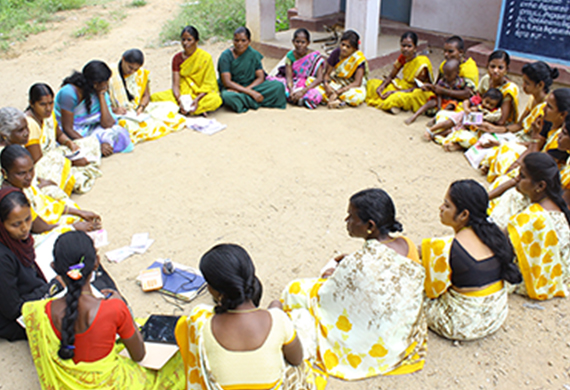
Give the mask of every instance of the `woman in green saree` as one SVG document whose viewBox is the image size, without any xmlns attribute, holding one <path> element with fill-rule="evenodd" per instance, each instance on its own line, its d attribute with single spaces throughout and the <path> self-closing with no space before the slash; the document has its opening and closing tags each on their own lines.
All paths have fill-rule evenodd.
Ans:
<svg viewBox="0 0 570 390">
<path fill-rule="evenodd" d="M 259 52 L 250 47 L 251 33 L 246 27 L 240 27 L 234 32 L 233 47 L 224 51 L 220 56 L 218 63 L 218 71 L 220 76 L 219 83 L 223 104 L 233 110 L 239 113 L 245 112 L 250 109 L 257 109 L 261 107 L 267 107 L 285 109 L 287 103 L 284 85 L 277 81 L 265 81 L 266 74 L 263 69 L 261 61 L 263 57 Z"/>
</svg>

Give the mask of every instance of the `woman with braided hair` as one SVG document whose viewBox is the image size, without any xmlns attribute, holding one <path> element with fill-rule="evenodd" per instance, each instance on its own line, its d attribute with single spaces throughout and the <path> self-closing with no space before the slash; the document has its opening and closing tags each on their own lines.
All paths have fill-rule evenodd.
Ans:
<svg viewBox="0 0 570 390">
<path fill-rule="evenodd" d="M 209 250 L 200 261 L 200 270 L 208 284 L 208 288 L 217 306 L 199 305 L 194 308 L 188 317 L 182 317 L 177 324 L 175 334 L 184 361 L 188 390 L 200 390 L 204 388 L 220 390 L 230 388 L 234 390 L 259 389 L 312 389 L 312 385 L 306 384 L 302 347 L 292 323 L 284 312 L 276 306 L 266 310 L 259 307 L 263 287 L 255 274 L 255 267 L 247 252 L 239 246 L 231 244 L 220 244 Z"/>
<path fill-rule="evenodd" d="M 557 163 L 550 155 L 543 153 L 530 153 L 523 160 L 517 180 L 516 189 L 530 201 L 530 205 L 510 218 L 507 229 L 517 257 L 517 262 L 523 276 L 524 282 L 514 291 L 534 299 L 543 300 L 555 297 L 568 297 L 568 284 L 570 280 L 570 212 L 564 199 Z"/>
<path fill-rule="evenodd" d="M 143 340 L 127 306 L 118 292 L 114 290 L 101 290 L 108 298 L 100 299 L 94 296 L 89 282 L 99 263 L 98 257 L 92 241 L 86 233 L 79 231 L 71 231 L 60 236 L 55 243 L 53 268 L 67 285 L 67 293 L 63 298 L 28 302 L 22 309 L 31 352 L 42 388 L 50 388 L 55 385 L 61 390 L 84 389 L 184 389 L 184 380 L 180 372 L 182 362 L 178 354 L 159 371 L 148 370 L 135 363 L 144 359 L 145 351 Z M 118 355 L 118 348 L 115 342 L 117 334 L 133 360 Z"/>
<path fill-rule="evenodd" d="M 426 270 L 425 289 L 426 296 L 425 307 L 428 325 L 433 331 L 446 338 L 456 340 L 471 340 L 484 337 L 498 330 L 506 319 L 508 311 L 507 290 L 504 281 L 514 284 L 522 282 L 520 273 L 513 261 L 513 249 L 507 238 L 493 221 L 487 217 L 488 197 L 486 189 L 475 180 L 462 180 L 452 183 L 440 208 L 440 222 L 454 229 L 455 235 L 451 237 L 424 239 L 421 246 L 422 260 Z"/>
</svg>

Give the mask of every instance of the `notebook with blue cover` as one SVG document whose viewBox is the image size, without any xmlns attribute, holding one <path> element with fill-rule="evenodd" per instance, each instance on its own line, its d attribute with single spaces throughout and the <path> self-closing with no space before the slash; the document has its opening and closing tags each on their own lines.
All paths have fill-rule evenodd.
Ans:
<svg viewBox="0 0 570 390">
<path fill-rule="evenodd" d="M 156 268 L 160 268 L 161 270 L 164 285 L 159 291 L 169 295 L 175 296 L 181 299 L 189 300 L 193 298 L 198 289 L 205 284 L 205 279 L 201 276 L 188 271 L 175 268 L 175 272 L 170 275 L 166 275 L 162 270 L 163 263 L 156 261 L 147 269 Z"/>
</svg>

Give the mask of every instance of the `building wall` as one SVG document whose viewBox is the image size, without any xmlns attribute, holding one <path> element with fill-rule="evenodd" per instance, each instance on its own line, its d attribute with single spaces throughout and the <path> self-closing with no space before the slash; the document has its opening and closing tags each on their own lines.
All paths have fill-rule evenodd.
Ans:
<svg viewBox="0 0 570 390">
<path fill-rule="evenodd" d="M 309 18 L 317 18 L 334 14 L 340 11 L 340 6 L 341 0 L 296 0 L 296 7 L 299 13 L 299 16 Z"/>
<path fill-rule="evenodd" d="M 413 0 L 412 5 L 410 25 L 412 27 L 457 35 L 495 41 L 501 7 L 502 0 Z"/>
</svg>

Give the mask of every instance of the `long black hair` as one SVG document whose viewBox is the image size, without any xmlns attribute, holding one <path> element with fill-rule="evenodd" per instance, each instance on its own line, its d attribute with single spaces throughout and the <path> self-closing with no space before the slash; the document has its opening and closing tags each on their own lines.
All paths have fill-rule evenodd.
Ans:
<svg viewBox="0 0 570 390">
<path fill-rule="evenodd" d="M 487 64 L 488 64 L 493 60 L 498 59 L 503 60 L 506 64 L 507 68 L 509 67 L 510 63 L 510 57 L 509 55 L 506 51 L 502 50 L 495 50 L 489 55 Z"/>
<path fill-rule="evenodd" d="M 393 202 L 389 195 L 383 190 L 374 188 L 363 190 L 351 196 L 350 203 L 357 211 L 357 215 L 364 223 L 372 220 L 376 225 L 381 235 L 385 235 L 391 232 L 399 232 L 403 231 L 403 226 L 395 219 L 396 210 Z"/>
<path fill-rule="evenodd" d="M 31 105 L 39 101 L 42 97 L 46 96 L 50 96 L 54 97 L 54 93 L 52 89 L 48 84 L 42 83 L 35 83 L 30 87 L 29 92 L 29 104 Z"/>
<path fill-rule="evenodd" d="M 469 211 L 469 219 L 466 226 L 470 226 L 479 239 L 492 251 L 501 264 L 502 279 L 513 284 L 521 283 L 522 278 L 517 266 L 513 263 L 514 255 L 513 247 L 508 239 L 498 226 L 487 216 L 487 212 L 489 200 L 488 194 L 485 188 L 473 179 L 454 181 L 449 188 L 449 195 L 451 202 L 456 206 L 456 216 L 465 210 Z"/>
<path fill-rule="evenodd" d="M 33 161 L 32 157 L 30 153 L 26 148 L 21 145 L 16 144 L 12 144 L 5 147 L 0 153 L 0 166 L 6 173 L 10 171 L 13 167 L 15 162 L 18 158 L 25 157 L 29 157 Z"/>
<path fill-rule="evenodd" d="M 559 70 L 556 68 L 551 68 L 549 65 L 542 61 L 536 61 L 536 62 L 525 64 L 522 68 L 522 73 L 528 77 L 533 83 L 537 84 L 542 81 L 544 85 L 543 91 L 546 93 L 549 92 L 550 87 L 555 79 L 559 76 Z"/>
<path fill-rule="evenodd" d="M 97 255 L 92 240 L 85 232 L 79 231 L 70 231 L 60 236 L 55 242 L 53 251 L 54 259 L 54 269 L 58 275 L 63 278 L 68 290 L 65 297 L 66 303 L 65 313 L 61 325 L 61 339 L 60 348 L 58 354 L 61 359 L 72 359 L 75 355 L 75 325 L 78 315 L 78 305 L 81 294 L 82 287 L 89 282 L 89 278 L 94 269 Z M 77 280 L 68 276 L 68 272 L 74 267 L 78 267 L 79 277 Z"/>
<path fill-rule="evenodd" d="M 570 225 L 570 212 L 566 203 L 563 197 L 563 192 L 561 184 L 559 170 L 556 162 L 548 153 L 534 152 L 525 156 L 523 162 L 527 172 L 532 182 L 536 184 L 541 181 L 545 182 L 546 186 L 545 190 L 547 197 L 555 203 L 565 215 L 568 222 Z"/>
<path fill-rule="evenodd" d="M 17 206 L 31 208 L 29 201 L 24 193 L 20 190 L 17 191 L 14 191 L 3 197 L 0 201 L 0 222 L 5 222 L 10 214 Z"/>
<path fill-rule="evenodd" d="M 136 64 L 140 66 L 144 65 L 144 55 L 142 51 L 138 49 L 134 48 L 135 49 L 130 49 L 124 52 L 118 66 L 119 73 L 129 101 L 134 100 L 134 96 L 130 92 L 127 87 L 122 66 L 123 61 Z"/>
<path fill-rule="evenodd" d="M 195 39 L 193 40 L 199 41 L 199 33 L 197 29 L 194 26 L 188 25 L 184 27 L 180 35 L 182 38 L 182 34 L 187 33 Z"/>
<path fill-rule="evenodd" d="M 558 88 L 551 93 L 555 100 L 558 112 L 567 112 L 566 118 L 570 117 L 570 103 L 570 88 Z"/>
<path fill-rule="evenodd" d="M 262 287 L 261 283 L 255 274 L 255 267 L 248 253 L 240 246 L 233 244 L 219 244 L 212 248 L 202 256 L 199 268 L 207 283 L 215 290 L 221 293 L 221 299 L 215 308 L 215 312 L 219 314 L 235 308 L 248 300 L 252 300 L 256 307 L 258 306 L 262 295 Z"/>
<path fill-rule="evenodd" d="M 94 87 L 94 83 L 108 81 L 112 74 L 111 70 L 104 62 L 97 60 L 92 60 L 84 66 L 81 73 L 74 71 L 72 75 L 64 79 L 62 86 L 69 84 L 71 84 L 79 88 L 82 93 L 88 113 L 90 113 L 91 105 L 91 95 L 95 93 Z"/>
<path fill-rule="evenodd" d="M 400 43 L 405 39 L 411 39 L 411 40 L 415 47 L 418 43 L 418 37 L 416 33 L 412 31 L 407 31 L 403 33 L 400 38 Z"/>
<path fill-rule="evenodd" d="M 360 38 L 359 34 L 352 30 L 346 30 L 341 37 L 340 41 L 347 41 L 352 48 L 358 50 L 359 50 L 359 46 Z"/>
</svg>

